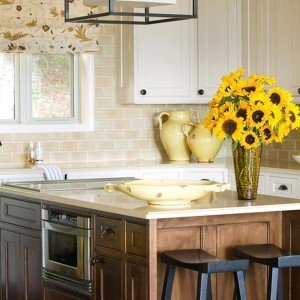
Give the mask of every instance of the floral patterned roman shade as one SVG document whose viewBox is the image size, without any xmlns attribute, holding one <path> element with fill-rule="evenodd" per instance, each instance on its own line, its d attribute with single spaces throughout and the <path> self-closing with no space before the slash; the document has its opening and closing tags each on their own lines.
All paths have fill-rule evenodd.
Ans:
<svg viewBox="0 0 300 300">
<path fill-rule="evenodd" d="M 48 53 L 56 54 L 65 53 L 96 52 L 99 50 L 98 38 L 100 31 L 99 25 L 65 23 L 64 16 L 64 0 L 0 0 L 0 52 Z M 80 5 L 81 13 L 83 8 L 81 2 L 76 0 L 69 0 L 73 6 Z M 89 8 L 86 9 L 88 14 Z"/>
</svg>

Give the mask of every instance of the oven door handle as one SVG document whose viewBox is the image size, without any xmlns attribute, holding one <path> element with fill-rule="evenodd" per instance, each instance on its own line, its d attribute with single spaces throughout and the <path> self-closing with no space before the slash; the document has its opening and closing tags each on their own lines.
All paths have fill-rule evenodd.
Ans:
<svg viewBox="0 0 300 300">
<path fill-rule="evenodd" d="M 42 228 L 45 229 L 53 231 L 62 233 L 67 234 L 85 237 L 91 237 L 91 230 L 89 229 L 85 229 L 74 227 L 68 226 L 50 222 L 48 221 L 42 220 Z"/>
</svg>

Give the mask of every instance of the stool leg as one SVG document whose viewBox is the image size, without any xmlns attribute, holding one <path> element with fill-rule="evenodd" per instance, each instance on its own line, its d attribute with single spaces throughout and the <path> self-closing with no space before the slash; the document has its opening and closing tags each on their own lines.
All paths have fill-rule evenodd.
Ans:
<svg viewBox="0 0 300 300">
<path fill-rule="evenodd" d="M 162 295 L 161 300 L 170 300 L 171 298 L 173 283 L 175 273 L 176 269 L 176 266 L 171 264 L 167 264 L 166 270 L 163 287 Z"/>
<path fill-rule="evenodd" d="M 235 273 L 234 271 L 235 289 L 235 299 L 240 300 L 245 300 L 247 299 L 245 285 L 245 272 L 243 271 L 236 271 Z"/>
<path fill-rule="evenodd" d="M 278 287 L 279 269 L 275 267 L 269 267 L 269 271 L 268 288 L 268 292 L 267 299 L 272 300 L 277 300 Z"/>
<path fill-rule="evenodd" d="M 197 300 L 210 300 L 212 297 L 211 292 L 211 288 L 210 275 L 211 274 L 198 272 L 198 277 L 197 296 Z"/>
<path fill-rule="evenodd" d="M 278 288 L 277 297 L 278 295 L 277 299 L 279 300 L 283 300 L 283 294 L 282 279 L 282 275 L 281 268 L 279 268 L 278 273 Z"/>
</svg>

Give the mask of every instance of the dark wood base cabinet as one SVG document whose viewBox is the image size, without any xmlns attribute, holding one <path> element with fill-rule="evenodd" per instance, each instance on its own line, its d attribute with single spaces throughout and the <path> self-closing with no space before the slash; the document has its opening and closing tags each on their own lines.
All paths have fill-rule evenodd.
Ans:
<svg viewBox="0 0 300 300">
<path fill-rule="evenodd" d="M 0 224 L 1 244 L 1 292 L 2 300 L 19 300 L 23 299 L 38 300 L 42 299 L 41 263 L 41 233 L 40 204 L 3 197 L 1 197 L 1 220 Z"/>
<path fill-rule="evenodd" d="M 36 238 L 5 230 L 1 230 L 1 269 L 2 291 L 2 299 L 20 299 L 41 300 L 41 240 Z"/>
<path fill-rule="evenodd" d="M 92 300 L 92 295 L 89 295 L 77 292 L 52 283 L 44 282 L 43 285 L 43 298 L 40 299 L 47 300 Z"/>
<path fill-rule="evenodd" d="M 98 300 L 132 300 L 136 299 L 145 300 L 149 299 L 148 278 L 148 246 L 146 221 L 134 219 L 100 216 L 99 214 L 95 218 L 95 255 L 92 259 L 94 263 L 94 271 L 95 299 Z"/>
</svg>

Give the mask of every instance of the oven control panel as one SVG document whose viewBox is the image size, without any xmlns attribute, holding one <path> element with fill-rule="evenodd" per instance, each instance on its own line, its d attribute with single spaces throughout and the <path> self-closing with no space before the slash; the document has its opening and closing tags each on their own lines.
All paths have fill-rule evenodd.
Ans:
<svg viewBox="0 0 300 300">
<path fill-rule="evenodd" d="M 79 216 L 75 214 L 68 213 L 66 212 L 48 209 L 42 209 L 42 219 L 50 222 L 57 223 L 69 226 L 82 228 L 89 229 L 91 228 L 91 219 L 88 217 Z"/>
</svg>

